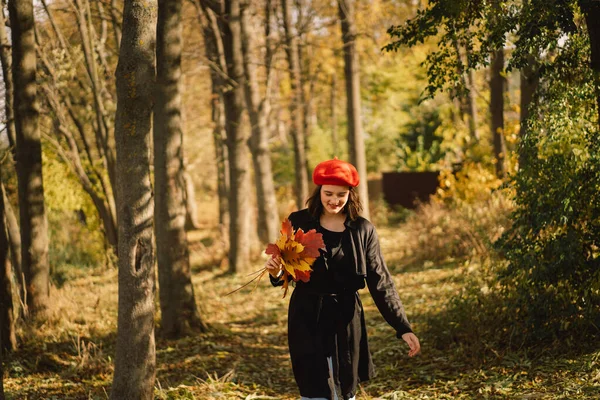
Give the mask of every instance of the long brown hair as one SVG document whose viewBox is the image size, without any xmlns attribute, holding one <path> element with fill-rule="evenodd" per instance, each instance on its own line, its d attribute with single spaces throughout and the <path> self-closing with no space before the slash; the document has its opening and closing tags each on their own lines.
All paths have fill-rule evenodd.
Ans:
<svg viewBox="0 0 600 400">
<path fill-rule="evenodd" d="M 362 204 L 361 204 L 358 192 L 355 187 L 349 187 L 349 193 L 348 200 L 343 209 L 342 212 L 346 214 L 351 220 L 355 220 L 359 216 L 362 209 Z M 322 186 L 318 185 L 306 202 L 309 213 L 316 218 L 320 218 L 324 210 L 320 197 L 320 194 Z"/>
</svg>

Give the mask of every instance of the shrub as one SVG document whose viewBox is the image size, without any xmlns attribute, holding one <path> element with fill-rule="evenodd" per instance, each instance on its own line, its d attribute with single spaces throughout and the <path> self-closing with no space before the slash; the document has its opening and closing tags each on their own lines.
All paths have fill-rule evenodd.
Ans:
<svg viewBox="0 0 600 400">
<path fill-rule="evenodd" d="M 600 273 L 598 251 L 600 244 L 600 143 L 598 139 L 598 122 L 594 78 L 588 66 L 589 45 L 584 37 L 573 35 L 555 62 L 556 67 L 548 72 L 545 82 L 539 89 L 539 100 L 528 124 L 528 133 L 521 143 L 521 157 L 524 162 L 514 179 L 517 207 L 512 216 L 513 224 L 498 243 L 498 247 L 509 261 L 508 267 L 501 272 L 500 279 L 506 291 L 513 295 L 511 309 L 515 316 L 523 322 L 528 334 L 533 338 L 555 338 L 569 332 L 578 336 L 588 332 L 597 334 L 600 330 Z"/>
<path fill-rule="evenodd" d="M 430 203 L 419 205 L 415 213 L 409 216 L 404 226 L 406 255 L 415 262 L 430 261 L 440 261 L 450 258 L 487 258 L 490 254 L 491 245 L 509 225 L 508 215 L 512 209 L 512 203 L 505 192 L 497 189 L 501 182 L 495 178 L 493 174 L 478 164 L 467 164 L 456 176 L 446 170 L 440 175 L 441 187 Z"/>
</svg>

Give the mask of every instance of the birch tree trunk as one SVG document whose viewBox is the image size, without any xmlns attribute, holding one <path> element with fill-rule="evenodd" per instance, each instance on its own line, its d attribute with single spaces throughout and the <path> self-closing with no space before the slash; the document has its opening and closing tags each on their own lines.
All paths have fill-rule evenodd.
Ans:
<svg viewBox="0 0 600 400">
<path fill-rule="evenodd" d="M 292 31 L 291 12 L 290 0 L 281 0 L 285 35 L 286 53 L 288 62 L 291 85 L 292 99 L 290 106 L 290 112 L 292 121 L 291 128 L 291 134 L 293 141 L 295 159 L 296 195 L 296 205 L 298 209 L 302 209 L 309 195 L 308 182 L 306 150 L 303 116 L 304 115 L 302 101 L 302 88 L 300 80 L 300 68 L 298 56 L 298 46 L 297 41 Z"/>
<path fill-rule="evenodd" d="M 269 81 L 271 72 L 267 70 L 267 87 L 265 91 L 265 96 L 261 100 L 256 74 L 256 60 L 253 54 L 252 31 L 250 33 L 248 9 L 242 11 L 241 23 L 242 45 L 245 79 L 245 98 L 251 124 L 251 136 L 249 142 L 253 162 L 255 183 L 257 195 L 258 217 L 258 234 L 261 241 L 265 243 L 273 243 L 277 239 L 279 228 L 279 219 L 271 159 L 268 143 L 269 136 L 268 131 L 267 117 L 269 110 L 269 102 L 268 95 L 270 88 Z"/>
<path fill-rule="evenodd" d="M 186 191 L 185 170 L 183 163 L 183 134 L 181 116 L 181 92 L 180 88 L 182 45 L 182 33 L 181 16 L 182 0 L 159 0 L 156 51 L 157 76 L 154 115 L 154 166 L 155 188 L 155 222 L 158 268 L 160 303 L 162 318 L 161 328 L 167 338 L 176 338 L 189 334 L 195 328 L 205 328 L 201 320 L 195 300 L 191 275 L 187 236 L 185 225 L 187 213 L 185 195 Z"/>
<path fill-rule="evenodd" d="M 30 315 L 43 317 L 49 298 L 49 273 L 47 220 L 45 212 L 40 133 L 38 124 L 39 114 L 37 102 L 36 73 L 37 72 L 35 46 L 33 6 L 32 0 L 12 0 L 8 2 L 10 15 L 12 44 L 12 72 L 14 87 L 14 100 L 16 144 L 16 160 L 18 183 L 22 255 L 22 266 L 26 281 L 27 303 Z"/>
<path fill-rule="evenodd" d="M 494 154 L 496 162 L 496 174 L 498 178 L 504 178 L 506 174 L 505 160 L 506 154 L 506 149 L 504 137 L 504 116 L 503 112 L 504 108 L 504 77 L 501 75 L 504 68 L 504 49 L 499 49 L 492 54 L 490 88 L 490 102 L 491 124 L 491 129 L 493 137 L 493 142 Z"/>
<path fill-rule="evenodd" d="M 117 83 L 117 106 L 115 130 L 117 157 L 117 182 L 118 248 L 119 287 L 118 294 L 118 323 L 114 377 L 110 398 L 114 400 L 134 399 L 139 400 L 149 400 L 153 398 L 156 364 L 154 330 L 154 294 L 155 282 L 153 236 L 153 204 L 149 162 L 152 114 L 152 102 L 155 71 L 154 67 L 157 13 L 157 0 L 125 0 L 123 15 L 123 32 L 116 75 Z"/>
<path fill-rule="evenodd" d="M 339 14 L 341 25 L 342 38 L 344 45 L 344 55 L 347 102 L 347 130 L 349 157 L 351 162 L 356 168 L 359 174 L 361 182 L 357 189 L 363 206 L 363 216 L 368 219 L 370 214 L 368 193 L 366 159 L 361 113 L 360 82 L 360 77 L 358 57 L 356 46 L 356 27 L 354 21 L 354 9 L 353 0 L 338 0 Z"/>
</svg>

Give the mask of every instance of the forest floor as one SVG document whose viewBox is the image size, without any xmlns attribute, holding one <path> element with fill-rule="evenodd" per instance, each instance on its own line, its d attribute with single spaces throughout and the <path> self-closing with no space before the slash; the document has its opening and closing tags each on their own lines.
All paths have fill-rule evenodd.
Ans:
<svg viewBox="0 0 600 400">
<path fill-rule="evenodd" d="M 440 264 L 405 265 L 398 250 L 398 231 L 381 227 L 382 248 L 415 331 L 421 339 L 422 354 L 410 360 L 407 355 L 408 349 L 378 313 L 367 291 L 361 294 L 365 308 L 371 350 L 376 368 L 376 378 L 361 385 L 356 399 L 600 399 L 600 351 L 553 351 L 506 350 L 491 348 L 478 358 L 463 351 L 470 343 L 457 343 L 443 349 L 435 348 L 435 333 L 424 334 L 429 323 L 436 320 L 452 327 L 452 321 L 446 321 L 449 299 L 468 283 L 468 275 L 477 269 L 477 263 L 451 262 Z M 157 330 L 157 366 L 155 399 L 299 399 L 293 377 L 287 348 L 286 329 L 288 296 L 283 300 L 281 288 L 272 288 L 265 278 L 253 292 L 246 289 L 226 297 L 222 296 L 248 280 L 244 274 L 228 275 L 219 263 L 219 252 L 209 238 L 198 233 L 192 239 L 193 283 L 202 314 L 210 327 L 209 331 L 179 340 L 165 340 Z M 7 361 L 4 384 L 8 399 L 107 399 L 112 377 L 117 315 L 117 270 L 79 271 L 60 288 L 53 288 L 51 314 L 46 322 L 20 334 L 28 338 Z M 264 261 L 258 260 L 248 272 L 259 269 Z"/>
</svg>

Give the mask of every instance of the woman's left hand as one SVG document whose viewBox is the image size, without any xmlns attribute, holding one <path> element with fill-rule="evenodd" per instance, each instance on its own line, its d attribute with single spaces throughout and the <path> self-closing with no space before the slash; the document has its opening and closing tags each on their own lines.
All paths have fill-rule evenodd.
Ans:
<svg viewBox="0 0 600 400">
<path fill-rule="evenodd" d="M 410 332 L 402 335 L 402 339 L 407 343 L 410 349 L 408 353 L 409 357 L 413 357 L 419 353 L 420 351 L 420 345 L 419 341 L 417 337 L 414 333 Z"/>
</svg>

